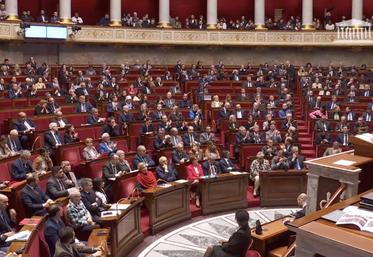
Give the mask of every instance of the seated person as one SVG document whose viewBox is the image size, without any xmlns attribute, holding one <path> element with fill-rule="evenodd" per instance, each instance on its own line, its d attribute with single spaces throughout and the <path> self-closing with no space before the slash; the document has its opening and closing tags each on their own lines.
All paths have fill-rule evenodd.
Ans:
<svg viewBox="0 0 373 257">
<path fill-rule="evenodd" d="M 149 134 L 153 134 L 155 131 L 155 130 L 152 124 L 152 120 L 149 118 L 145 118 L 145 122 L 142 126 L 140 132 L 141 135 Z"/>
<path fill-rule="evenodd" d="M 68 190 L 66 190 L 70 187 L 66 184 L 65 185 L 65 180 L 66 180 L 64 171 L 62 170 L 60 166 L 53 166 L 52 171 L 52 176 L 48 179 L 47 186 L 47 195 L 52 199 L 56 199 L 61 197 L 65 197 L 69 195 Z"/>
<path fill-rule="evenodd" d="M 173 147 L 177 147 L 175 146 L 179 143 L 182 143 L 182 139 L 180 135 L 178 135 L 178 129 L 175 127 L 174 127 L 170 129 L 171 143 Z"/>
<path fill-rule="evenodd" d="M 67 144 L 75 143 L 80 141 L 79 137 L 77 132 L 75 132 L 75 127 L 73 125 L 69 124 L 68 123 L 65 127 L 64 139 L 64 143 Z"/>
<path fill-rule="evenodd" d="M 85 206 L 83 202 L 81 200 L 81 194 L 78 188 L 73 188 L 69 191 L 70 195 L 69 196 L 70 200 L 67 206 L 67 216 L 69 224 L 76 230 L 89 233 L 90 233 L 93 229 L 101 227 L 93 221 L 92 216 Z"/>
<path fill-rule="evenodd" d="M 195 202 L 197 207 L 200 207 L 200 194 L 198 185 L 200 176 L 201 177 L 205 175 L 204 174 L 201 164 L 199 164 L 198 160 L 195 156 L 191 156 L 190 159 L 191 163 L 187 167 L 187 180 L 191 182 L 192 184 L 191 188 L 192 194 L 192 198 L 195 198 Z"/>
<path fill-rule="evenodd" d="M 39 175 L 45 174 L 46 172 L 51 170 L 53 166 L 53 162 L 50 156 L 49 150 L 46 148 L 41 148 L 39 151 L 39 155 L 35 158 L 32 164 L 32 167 L 35 172 Z"/>
<path fill-rule="evenodd" d="M 50 112 L 47 105 L 48 104 L 46 100 L 42 99 L 43 100 L 40 100 L 38 104 L 35 106 L 34 111 L 34 115 L 39 115 L 50 114 Z"/>
<path fill-rule="evenodd" d="M 212 154 L 210 154 L 205 162 L 202 163 L 202 168 L 205 176 L 209 176 L 211 175 L 213 176 L 218 174 L 221 173 L 220 166 L 218 162 L 217 162 Z"/>
<path fill-rule="evenodd" d="M 245 257 L 247 250 L 251 243 L 251 233 L 250 228 L 248 223 L 250 219 L 249 213 L 245 210 L 237 210 L 235 214 L 235 218 L 240 228 L 235 232 L 232 235 L 227 242 L 221 241 L 221 245 L 209 246 L 206 251 L 203 257 L 232 257 L 230 256 Z"/>
<path fill-rule="evenodd" d="M 334 140 L 332 147 L 328 147 L 323 154 L 323 156 L 327 156 L 335 154 L 340 153 L 342 152 L 342 148 L 340 146 L 339 142 L 335 141 Z"/>
<path fill-rule="evenodd" d="M 4 241 L 11 236 L 15 234 L 15 230 L 17 223 L 16 211 L 13 209 L 8 210 L 9 200 L 7 196 L 3 194 L 0 194 L 0 249 L 4 249 L 5 250 L 4 248 L 9 246 L 11 244 Z"/>
<path fill-rule="evenodd" d="M 306 214 L 306 209 L 307 205 L 308 197 L 304 192 L 297 197 L 297 203 L 299 208 L 301 208 L 302 209 L 292 214 L 291 217 L 287 218 L 283 221 L 285 224 L 291 222 L 292 222 L 296 219 L 298 219 L 304 217 Z"/>
<path fill-rule="evenodd" d="M 188 126 L 187 133 L 182 137 L 184 145 L 186 146 L 190 146 L 195 143 L 199 143 L 199 139 L 197 135 L 194 131 L 194 127 L 192 126 Z"/>
<path fill-rule="evenodd" d="M 297 146 L 293 146 L 292 149 L 292 154 L 289 158 L 289 167 L 290 169 L 301 170 L 305 168 L 304 165 L 304 160 L 305 160 L 304 156 L 299 155 L 299 150 Z"/>
<path fill-rule="evenodd" d="M 210 142 L 211 143 L 208 143 L 204 154 L 206 159 L 207 159 L 209 155 L 212 155 L 214 159 L 220 159 L 220 154 L 218 149 L 215 144 L 214 144 Z"/>
<path fill-rule="evenodd" d="M 273 143 L 272 139 L 268 139 L 266 145 L 262 147 L 262 151 L 264 155 L 266 158 L 270 158 L 272 159 L 273 157 L 277 155 L 277 148 L 278 147 L 274 146 L 274 141 Z"/>
<path fill-rule="evenodd" d="M 315 143 L 318 145 L 327 144 L 331 142 L 331 138 L 328 132 L 324 131 L 320 131 L 319 133 L 318 131 L 315 137 Z"/>
<path fill-rule="evenodd" d="M 12 151 L 9 147 L 7 143 L 7 137 L 5 135 L 1 135 L 0 138 L 0 160 L 3 159 L 8 158 L 15 155 L 16 153 Z"/>
<path fill-rule="evenodd" d="M 103 204 L 108 204 L 109 202 L 109 197 L 105 190 L 105 183 L 103 179 L 99 177 L 95 178 L 94 178 L 92 182 L 93 182 L 93 191 L 95 192 L 96 196 L 97 197 L 101 200 Z"/>
<path fill-rule="evenodd" d="M 106 154 L 115 153 L 117 150 L 117 144 L 110 140 L 110 135 L 107 133 L 105 133 L 101 135 L 102 141 L 99 145 L 98 150 L 101 155 Z"/>
<path fill-rule="evenodd" d="M 78 184 L 77 179 L 72 169 L 71 165 L 69 161 L 63 160 L 60 165 L 62 170 L 63 170 L 65 176 L 64 180 L 65 186 L 66 184 L 69 188 L 72 187 L 78 187 Z"/>
<path fill-rule="evenodd" d="M 220 167 L 220 169 L 222 173 L 228 173 L 228 172 L 236 170 L 236 168 L 232 161 L 230 159 L 230 152 L 226 150 L 224 150 L 222 155 L 222 159 L 219 161 Z"/>
<path fill-rule="evenodd" d="M 289 168 L 289 161 L 284 154 L 284 152 L 281 148 L 281 150 L 279 150 L 276 156 L 272 159 L 271 168 L 273 170 L 288 170 Z"/>
<path fill-rule="evenodd" d="M 260 180 L 259 179 L 259 173 L 265 171 L 269 171 L 272 169 L 268 160 L 264 159 L 264 155 L 263 152 L 258 152 L 256 156 L 257 159 L 253 160 L 253 161 L 250 166 L 249 175 L 250 180 L 254 182 L 254 187 L 253 196 L 255 197 L 259 195 Z"/>
<path fill-rule="evenodd" d="M 93 139 L 91 138 L 86 138 L 85 141 L 85 145 L 87 145 L 83 148 L 82 155 L 84 159 L 84 160 L 89 161 L 95 160 L 96 159 L 100 157 L 101 157 L 101 155 L 96 149 L 93 143 Z"/>
<path fill-rule="evenodd" d="M 168 119 L 169 118 L 165 115 L 164 114 L 161 118 L 161 120 L 158 126 L 158 128 L 162 128 L 166 130 L 164 131 L 168 131 L 166 132 L 170 131 L 171 127 L 172 129 L 172 121 Z"/>
<path fill-rule="evenodd" d="M 206 132 L 201 133 L 200 136 L 199 142 L 202 144 L 207 144 L 205 143 L 211 142 L 215 144 L 216 142 L 215 134 L 212 131 L 211 126 L 206 126 L 205 131 Z"/>
<path fill-rule="evenodd" d="M 70 227 L 65 227 L 60 230 L 58 234 L 59 238 L 60 239 L 56 242 L 55 247 L 54 257 L 71 257 L 84 256 L 85 252 L 86 253 L 90 255 L 88 256 L 95 257 L 103 256 L 102 247 L 86 247 L 81 244 L 74 243 L 76 242 L 75 236 L 74 229 Z"/>
<path fill-rule="evenodd" d="M 22 149 L 22 147 L 21 143 L 19 139 L 19 134 L 17 130 L 16 129 L 12 129 L 9 133 L 9 134 L 6 138 L 6 143 L 9 148 L 11 151 L 12 156 L 19 153 Z"/>
<path fill-rule="evenodd" d="M 62 145 L 63 145 L 63 141 L 60 136 L 58 132 L 58 128 L 57 123 L 53 122 L 52 121 L 49 125 L 49 131 L 45 132 L 44 135 L 44 146 L 48 149 L 53 149 L 57 148 Z"/>
<path fill-rule="evenodd" d="M 178 143 L 176 146 L 175 150 L 173 150 L 172 155 L 172 162 L 175 164 L 182 164 L 188 161 L 189 160 L 189 156 L 188 155 L 184 149 L 184 147 L 183 143 Z"/>
<path fill-rule="evenodd" d="M 264 141 L 264 137 L 262 133 L 258 130 L 260 129 L 258 125 L 254 125 L 252 131 L 253 129 L 253 131 L 249 133 L 249 143 L 258 144 L 262 144 Z"/>
<path fill-rule="evenodd" d="M 114 117 L 110 117 L 107 119 L 107 123 L 103 126 L 102 133 L 107 133 L 111 136 L 109 137 L 116 137 L 121 135 L 121 128 L 116 122 Z"/>
<path fill-rule="evenodd" d="M 121 172 L 126 173 L 128 173 L 132 171 L 131 167 L 129 163 L 125 158 L 125 152 L 121 150 L 118 150 L 116 154 L 117 154 L 119 158 L 118 163 L 118 168 Z"/>
<path fill-rule="evenodd" d="M 163 128 L 159 128 L 158 131 L 158 133 L 154 140 L 153 145 L 154 145 L 154 149 L 157 150 L 168 148 L 174 147 L 173 146 L 171 141 L 171 137 L 170 135 L 166 135 L 165 131 Z"/>
<path fill-rule="evenodd" d="M 35 131 L 36 127 L 32 120 L 28 118 L 27 117 L 26 113 L 22 112 L 21 111 L 18 115 L 19 118 L 15 121 L 14 126 L 15 124 L 15 128 L 21 136 L 20 139 L 21 143 L 23 147 L 27 146 L 29 135 L 33 133 Z"/>
<path fill-rule="evenodd" d="M 146 154 L 146 150 L 145 146 L 141 145 L 140 144 L 137 148 L 137 153 L 134 158 L 133 161 L 134 167 L 138 167 L 139 163 L 145 163 L 145 164 L 147 167 L 151 167 L 155 166 L 155 162 L 152 160 L 148 154 Z"/>
<path fill-rule="evenodd" d="M 62 212 L 61 207 L 57 204 L 52 204 L 47 208 L 48 216 L 47 221 L 46 219 L 44 230 L 44 234 L 46 241 L 48 245 L 51 256 L 54 256 L 55 250 L 55 246 L 57 242 L 59 239 L 58 235 L 59 231 L 65 227 L 65 225 L 62 219 Z"/>
<path fill-rule="evenodd" d="M 98 222 L 101 215 L 101 212 L 109 208 L 111 206 L 103 203 L 100 198 L 97 197 L 93 189 L 93 185 L 92 180 L 91 178 L 83 178 L 81 181 L 81 200 L 86 208 L 88 210 L 92 217 L 93 221 Z"/>
<path fill-rule="evenodd" d="M 13 180 L 20 181 L 26 179 L 27 175 L 27 174 L 31 174 L 33 172 L 32 163 L 30 159 L 31 155 L 30 151 L 26 150 L 22 150 L 20 153 L 19 158 L 13 162 L 12 161 L 11 168 L 11 177 Z"/>
<path fill-rule="evenodd" d="M 99 117 L 99 114 L 97 109 L 95 108 L 93 108 L 90 115 L 88 116 L 87 120 L 87 124 L 94 125 L 103 124 L 105 122 L 106 118 Z"/>
<path fill-rule="evenodd" d="M 177 174 L 176 170 L 173 165 L 169 164 L 167 159 L 165 156 L 161 156 L 159 159 L 159 164 L 156 168 L 156 174 L 158 179 L 162 180 L 162 182 L 172 182 L 176 180 L 177 180 Z"/>
<path fill-rule="evenodd" d="M 26 209 L 27 217 L 38 216 L 43 216 L 47 213 L 45 208 L 49 206 L 54 203 L 41 189 L 38 185 L 39 179 L 36 174 L 28 174 L 26 180 L 27 180 L 26 185 L 21 191 L 21 198 L 24 205 Z"/>
<path fill-rule="evenodd" d="M 79 113 L 90 113 L 92 111 L 93 107 L 89 102 L 86 102 L 86 97 L 84 95 L 80 95 L 78 99 L 79 101 L 76 106 L 76 112 Z"/>
<path fill-rule="evenodd" d="M 59 128 L 66 128 L 64 127 L 68 124 L 70 124 L 68 120 L 67 119 L 63 117 L 63 113 L 61 111 L 57 111 L 54 118 L 51 119 L 51 122 L 55 122 Z"/>
<path fill-rule="evenodd" d="M 153 188 L 157 186 L 157 182 L 156 178 L 152 172 L 148 170 L 146 163 L 142 162 L 140 162 L 137 167 L 138 171 L 136 178 L 137 183 L 136 188 L 140 191 L 147 190 L 145 189 Z"/>
</svg>

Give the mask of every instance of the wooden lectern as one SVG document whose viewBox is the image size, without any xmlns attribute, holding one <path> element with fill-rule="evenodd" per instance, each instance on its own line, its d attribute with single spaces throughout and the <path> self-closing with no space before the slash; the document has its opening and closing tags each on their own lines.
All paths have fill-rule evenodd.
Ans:
<svg viewBox="0 0 373 257">
<path fill-rule="evenodd" d="M 335 192 L 343 183 L 346 187 L 344 199 L 350 198 L 359 193 L 371 189 L 373 186 L 373 175 L 372 171 L 373 167 L 373 134 L 363 134 L 361 135 L 351 136 L 349 141 L 354 144 L 355 149 L 337 154 L 319 158 L 304 162 L 309 166 L 307 189 L 307 194 L 309 197 L 309 201 L 307 207 L 307 213 L 314 211 L 319 210 L 321 201 L 327 201 L 329 196 Z"/>
<path fill-rule="evenodd" d="M 150 225 L 152 234 L 156 234 L 161 230 L 165 228 L 191 218 L 191 215 L 189 202 L 190 194 L 189 195 L 190 187 L 190 181 L 177 181 L 175 182 L 171 182 L 168 187 L 159 187 L 144 190 L 142 194 L 145 198 L 145 205 L 149 211 Z"/>
</svg>

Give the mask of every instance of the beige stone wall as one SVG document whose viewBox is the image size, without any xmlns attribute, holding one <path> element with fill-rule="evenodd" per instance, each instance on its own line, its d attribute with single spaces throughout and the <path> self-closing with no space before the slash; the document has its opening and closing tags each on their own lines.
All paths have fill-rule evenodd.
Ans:
<svg viewBox="0 0 373 257">
<path fill-rule="evenodd" d="M 314 64 L 328 65 L 331 61 L 336 64 L 342 62 L 347 65 L 354 64 L 358 65 L 365 63 L 370 66 L 373 66 L 373 48 L 362 47 L 354 48 L 331 47 L 327 48 L 323 47 L 225 47 L 181 46 L 137 46 L 115 45 L 75 44 L 42 44 L 38 43 L 2 42 L 0 45 L 0 60 L 8 56 L 14 63 L 23 63 L 31 56 L 35 56 L 39 62 L 48 62 L 49 64 L 62 63 L 70 64 L 74 63 L 79 64 L 88 64 L 86 63 L 98 64 L 104 62 L 115 64 L 119 64 L 127 61 L 131 63 L 138 59 L 141 63 L 148 59 L 155 64 L 174 64 L 179 59 L 188 64 L 194 63 L 198 60 L 202 60 L 205 65 L 215 63 L 219 60 L 223 60 L 224 64 L 245 64 L 250 61 L 255 64 L 267 62 L 270 63 L 279 63 L 288 60 L 298 65 L 302 65 L 306 62 L 310 62 Z"/>
</svg>

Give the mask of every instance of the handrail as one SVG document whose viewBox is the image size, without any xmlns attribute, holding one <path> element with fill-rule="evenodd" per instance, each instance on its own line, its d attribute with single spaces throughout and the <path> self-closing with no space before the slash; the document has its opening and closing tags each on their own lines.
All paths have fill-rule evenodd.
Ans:
<svg viewBox="0 0 373 257">
<path fill-rule="evenodd" d="M 346 190 L 347 186 L 345 183 L 341 183 L 340 187 L 336 190 L 336 191 L 330 198 L 322 208 L 324 209 L 327 208 L 334 203 L 335 200 Z M 295 242 L 291 244 L 287 250 L 282 256 L 283 257 L 290 257 L 290 256 L 295 250 L 296 246 Z"/>
</svg>

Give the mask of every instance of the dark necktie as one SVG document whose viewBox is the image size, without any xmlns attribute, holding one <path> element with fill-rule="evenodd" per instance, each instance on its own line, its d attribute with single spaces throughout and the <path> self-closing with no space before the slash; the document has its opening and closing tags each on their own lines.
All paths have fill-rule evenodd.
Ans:
<svg viewBox="0 0 373 257">
<path fill-rule="evenodd" d="M 65 190 L 65 186 L 64 185 L 61 181 L 62 180 L 57 179 L 57 182 L 59 186 L 60 190 L 60 191 L 64 191 Z"/>
<path fill-rule="evenodd" d="M 14 140 L 10 140 L 11 144 L 11 150 L 14 152 L 18 151 L 17 150 L 16 144 Z"/>
<path fill-rule="evenodd" d="M 216 175 L 216 170 L 214 165 L 210 163 L 210 174 L 212 175 Z"/>
</svg>

